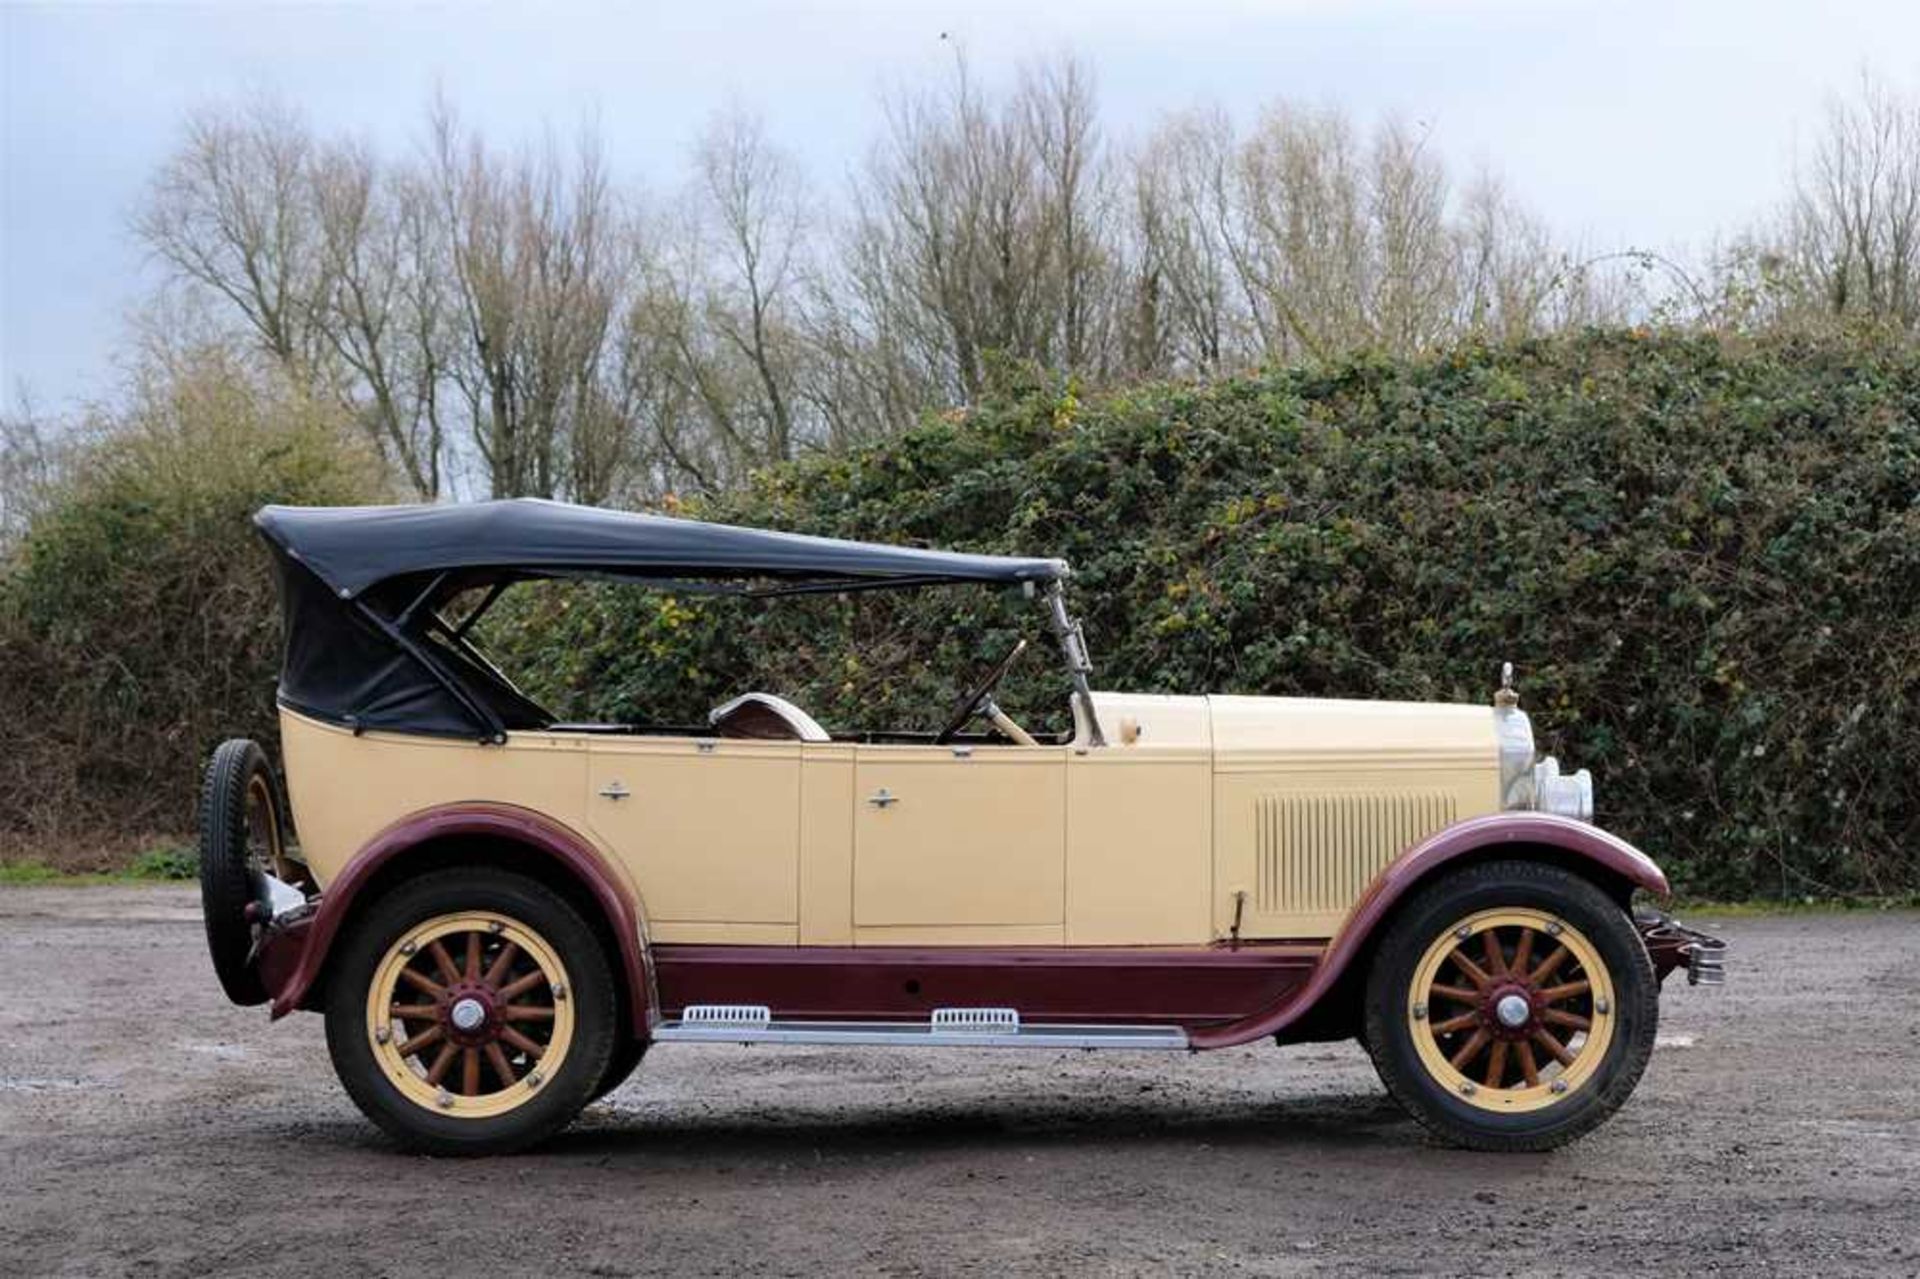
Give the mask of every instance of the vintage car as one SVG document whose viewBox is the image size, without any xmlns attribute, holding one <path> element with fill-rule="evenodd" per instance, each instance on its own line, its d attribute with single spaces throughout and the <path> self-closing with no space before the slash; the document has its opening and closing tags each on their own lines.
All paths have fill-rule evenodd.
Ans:
<svg viewBox="0 0 1920 1279">
<path fill-rule="evenodd" d="M 1088 647 L 1068 605 L 1066 563 L 873 545 L 527 500 L 444 506 L 262 509 L 256 522 L 279 567 L 286 635 L 278 702 L 285 785 L 258 743 L 233 739 L 213 754 L 202 793 L 202 881 L 209 946 L 218 977 L 234 1002 L 323 1011 L 330 1054 L 345 1088 L 368 1117 L 407 1146 L 435 1153 L 505 1152 L 544 1139 L 625 1079 L 653 1043 L 745 1043 L 1190 1051 L 1250 1043 L 1359 1038 L 1393 1097 L 1443 1140 L 1491 1150 L 1544 1150 L 1590 1130 L 1624 1102 L 1650 1059 L 1663 978 L 1720 981 L 1724 946 L 1631 903 L 1668 885 L 1648 856 L 1591 824 L 1591 779 L 1537 758 L 1529 722 L 1506 680 L 1491 706 L 1093 692 Z M 994 698 L 1025 640 L 974 674 L 937 729 L 833 735 L 773 690 L 743 690 L 698 726 L 560 722 L 513 685 L 474 645 L 476 620 L 515 584 L 560 577 L 764 596 L 976 583 L 1024 594 L 1061 656 L 1071 731 L 1029 733 Z"/>
</svg>

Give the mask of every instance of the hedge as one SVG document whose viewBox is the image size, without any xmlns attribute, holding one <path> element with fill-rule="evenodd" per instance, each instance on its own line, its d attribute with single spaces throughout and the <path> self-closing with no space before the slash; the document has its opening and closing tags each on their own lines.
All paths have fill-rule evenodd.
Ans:
<svg viewBox="0 0 1920 1279">
<path fill-rule="evenodd" d="M 1512 660 L 1543 746 L 1596 771 L 1600 820 L 1656 854 L 1685 889 L 1717 896 L 1891 894 L 1920 890 L 1920 366 L 1915 349 L 1833 341 L 1748 342 L 1636 332 L 1600 332 L 1398 362 L 1366 357 L 1202 385 L 1158 384 L 1090 394 L 1035 376 L 975 409 L 935 416 L 886 444 L 762 473 L 747 490 L 696 508 L 705 517 L 871 540 L 1068 557 L 1103 686 L 1136 690 L 1488 701 L 1502 660 Z M 749 686 L 787 693 L 834 727 L 935 724 L 963 682 L 1038 617 L 1019 596 L 959 587 L 917 595 L 753 602 L 571 585 L 526 590 L 494 619 L 488 637 L 537 694 L 582 715 L 695 723 L 714 702 Z M 1031 719 L 1058 724 L 1064 699 L 1052 653 L 1030 654 L 1010 701 Z"/>
</svg>

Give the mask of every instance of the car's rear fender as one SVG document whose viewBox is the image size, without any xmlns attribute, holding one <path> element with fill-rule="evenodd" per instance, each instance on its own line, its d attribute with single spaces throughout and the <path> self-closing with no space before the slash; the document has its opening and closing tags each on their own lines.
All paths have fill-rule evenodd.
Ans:
<svg viewBox="0 0 1920 1279">
<path fill-rule="evenodd" d="M 1238 1021 L 1192 1032 L 1193 1048 L 1224 1047 L 1299 1030 L 1311 1018 L 1343 1024 L 1355 1010 L 1328 1006 L 1354 998 L 1352 978 L 1364 976 L 1365 961 L 1399 903 L 1432 878 L 1473 862 L 1502 858 L 1549 862 L 1590 878 L 1626 906 L 1636 888 L 1664 896 L 1670 891 L 1667 878 L 1650 857 L 1623 840 L 1589 824 L 1548 814 L 1515 812 L 1475 818 L 1452 825 L 1402 853 L 1378 875 L 1352 907 L 1305 987 L 1295 996 Z"/>
<path fill-rule="evenodd" d="M 319 895 L 313 913 L 281 937 L 269 939 L 260 958 L 261 973 L 272 995 L 271 1011 L 274 1019 L 309 1005 L 323 987 L 328 956 L 345 922 L 396 879 L 447 865 L 484 863 L 521 871 L 548 883 L 573 901 L 616 954 L 615 970 L 622 979 L 624 1005 L 636 1035 L 646 1035 L 653 1005 L 643 920 L 634 898 L 590 842 L 567 827 L 531 810 L 503 804 L 467 803 L 436 807 L 406 816 L 383 830 L 355 854 Z"/>
</svg>

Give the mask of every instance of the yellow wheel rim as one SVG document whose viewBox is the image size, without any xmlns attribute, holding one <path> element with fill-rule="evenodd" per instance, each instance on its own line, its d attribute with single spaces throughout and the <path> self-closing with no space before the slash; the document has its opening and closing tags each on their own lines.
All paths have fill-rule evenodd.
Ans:
<svg viewBox="0 0 1920 1279">
<path fill-rule="evenodd" d="M 298 878 L 297 872 L 292 871 L 285 850 L 279 823 L 278 808 L 271 786 L 265 777 L 256 772 L 248 781 L 245 803 L 245 816 L 249 853 L 259 869 L 291 883 Z"/>
<path fill-rule="evenodd" d="M 1473 1107 L 1497 1113 L 1523 1113 L 1567 1101 L 1591 1082 L 1606 1057 L 1618 1015 L 1612 978 L 1593 943 L 1575 927 L 1548 913 L 1527 908 L 1479 912 L 1457 922 L 1434 940 L 1416 968 L 1404 1015 L 1421 1062 L 1438 1084 Z"/>
<path fill-rule="evenodd" d="M 556 951 L 537 933 L 509 917 L 489 912 L 462 912 L 437 916 L 406 932 L 385 954 L 368 989 L 365 1030 L 382 1073 L 405 1098 L 425 1109 L 457 1118 L 483 1119 L 501 1115 L 527 1103 L 556 1077 L 573 1042 L 575 1018 L 568 974 Z"/>
</svg>

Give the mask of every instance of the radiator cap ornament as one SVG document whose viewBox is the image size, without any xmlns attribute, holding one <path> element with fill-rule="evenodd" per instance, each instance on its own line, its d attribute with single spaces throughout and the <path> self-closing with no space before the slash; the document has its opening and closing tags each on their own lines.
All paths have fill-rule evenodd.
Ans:
<svg viewBox="0 0 1920 1279">
<path fill-rule="evenodd" d="M 1503 709 L 1517 707 L 1519 702 L 1519 696 L 1513 685 L 1514 668 L 1510 660 L 1502 663 L 1500 675 L 1500 685 L 1495 695 L 1494 702 L 1495 706 Z"/>
</svg>

